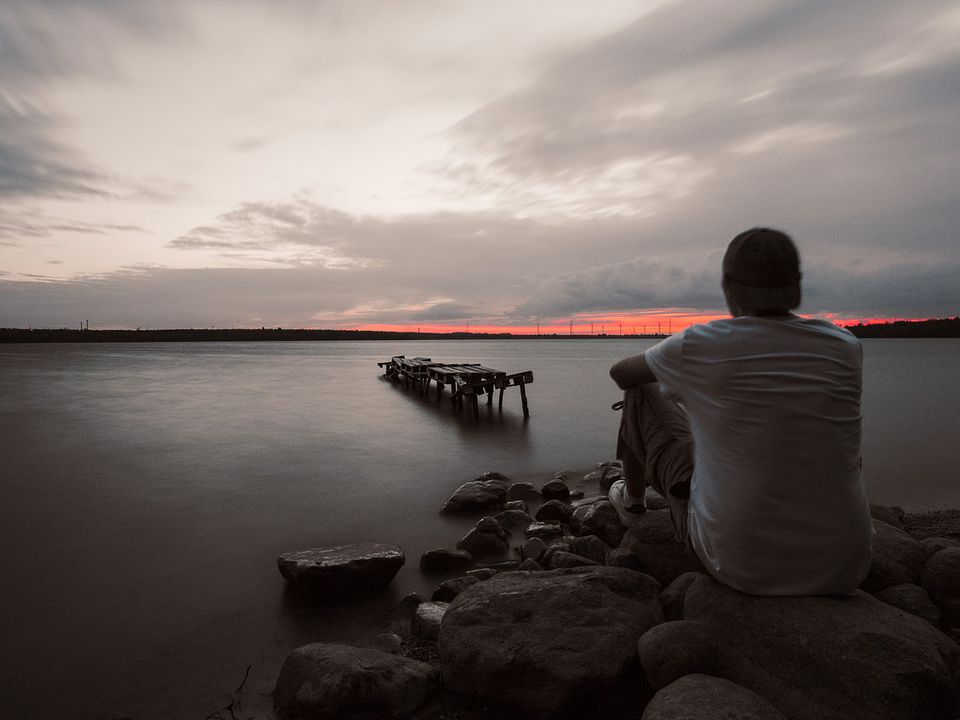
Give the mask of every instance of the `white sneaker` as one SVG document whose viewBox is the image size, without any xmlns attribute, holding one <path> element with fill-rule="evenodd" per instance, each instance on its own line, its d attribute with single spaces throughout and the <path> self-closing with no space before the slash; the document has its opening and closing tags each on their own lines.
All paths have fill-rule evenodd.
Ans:
<svg viewBox="0 0 960 720">
<path fill-rule="evenodd" d="M 612 484 L 608 496 L 616 511 L 622 523 L 628 527 L 638 524 L 642 519 L 647 509 L 645 501 L 627 506 L 624 498 L 625 480 L 618 480 Z"/>
</svg>

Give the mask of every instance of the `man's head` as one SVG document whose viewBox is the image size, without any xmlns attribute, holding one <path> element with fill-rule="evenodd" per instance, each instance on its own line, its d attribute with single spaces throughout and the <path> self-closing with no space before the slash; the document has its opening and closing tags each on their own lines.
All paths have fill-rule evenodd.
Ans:
<svg viewBox="0 0 960 720">
<path fill-rule="evenodd" d="M 730 243 L 723 260 L 723 289 L 730 311 L 734 316 L 747 315 L 769 315 L 784 314 L 799 306 L 801 298 L 799 257 L 796 247 L 790 237 L 781 231 L 765 228 L 753 228 L 737 235 Z"/>
</svg>

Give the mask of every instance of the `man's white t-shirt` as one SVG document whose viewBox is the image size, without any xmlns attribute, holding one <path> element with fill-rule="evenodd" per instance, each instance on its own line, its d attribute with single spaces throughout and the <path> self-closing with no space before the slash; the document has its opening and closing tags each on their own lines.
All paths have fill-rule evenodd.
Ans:
<svg viewBox="0 0 960 720">
<path fill-rule="evenodd" d="M 870 569 L 872 525 L 861 473 L 861 415 L 862 347 L 855 336 L 830 322 L 787 315 L 782 317 L 739 317 L 693 326 L 668 338 L 644 353 L 648 364 L 665 392 L 680 400 L 689 417 L 694 444 L 694 462 L 688 519 L 691 544 L 707 569 L 721 582 L 745 592 L 764 595 L 801 595 L 847 593 L 856 589 Z"/>
</svg>

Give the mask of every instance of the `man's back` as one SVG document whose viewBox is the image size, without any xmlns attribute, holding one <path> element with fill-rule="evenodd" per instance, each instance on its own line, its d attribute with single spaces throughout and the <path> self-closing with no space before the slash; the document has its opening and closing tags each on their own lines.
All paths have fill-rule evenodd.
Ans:
<svg viewBox="0 0 960 720">
<path fill-rule="evenodd" d="M 648 365 L 665 390 L 676 395 L 688 411 L 695 455 L 689 510 L 690 541 L 705 565 L 723 582 L 747 592 L 772 595 L 843 593 L 853 590 L 869 570 L 871 526 L 868 506 L 860 475 L 860 424 L 861 348 L 855 336 L 827 322 L 788 315 L 776 317 L 740 317 L 692 327 L 646 352 Z"/>
</svg>

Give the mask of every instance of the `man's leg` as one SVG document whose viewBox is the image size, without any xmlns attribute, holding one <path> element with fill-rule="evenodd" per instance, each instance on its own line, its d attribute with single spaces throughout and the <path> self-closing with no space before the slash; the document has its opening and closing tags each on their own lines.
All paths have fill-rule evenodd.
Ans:
<svg viewBox="0 0 960 720">
<path fill-rule="evenodd" d="M 643 498 L 644 487 L 648 484 L 667 500 L 677 537 L 683 542 L 687 542 L 687 515 L 690 479 L 693 471 L 692 439 L 686 414 L 678 404 L 663 397 L 656 382 L 625 391 L 623 413 L 618 444 L 618 456 L 622 460 L 628 495 Z"/>
</svg>

